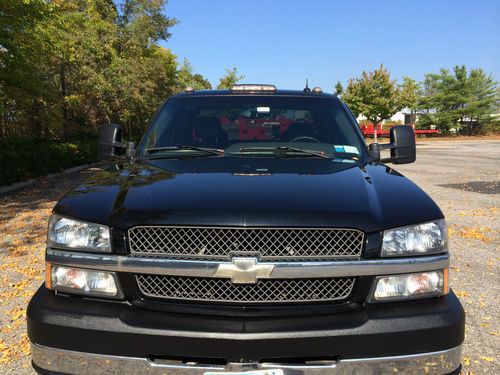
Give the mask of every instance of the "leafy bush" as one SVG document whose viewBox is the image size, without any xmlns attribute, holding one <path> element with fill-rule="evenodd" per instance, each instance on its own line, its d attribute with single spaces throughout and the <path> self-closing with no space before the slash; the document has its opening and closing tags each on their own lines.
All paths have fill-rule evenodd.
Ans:
<svg viewBox="0 0 500 375">
<path fill-rule="evenodd" d="M 25 137 L 10 138 L 0 139 L 0 185 L 4 185 L 43 175 L 50 173 L 58 172 L 71 167 L 91 163 L 97 161 L 97 139 L 89 138 L 80 139 L 69 142 L 54 141 L 42 139 Z"/>
</svg>

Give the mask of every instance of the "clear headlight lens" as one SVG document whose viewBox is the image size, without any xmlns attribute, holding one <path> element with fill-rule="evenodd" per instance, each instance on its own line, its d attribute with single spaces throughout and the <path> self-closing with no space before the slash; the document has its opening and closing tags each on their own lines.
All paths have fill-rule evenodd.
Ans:
<svg viewBox="0 0 500 375">
<path fill-rule="evenodd" d="M 444 219 L 434 221 L 410 226 L 402 227 L 384 231 L 381 256 L 387 257 L 396 256 L 423 255 L 427 254 L 438 253 L 447 251 L 447 245 L 448 237 L 446 224 Z"/>
<path fill-rule="evenodd" d="M 75 249 L 80 249 L 89 251 L 104 252 L 111 252 L 110 237 L 110 232 L 108 227 L 103 225 L 85 222 L 67 218 L 57 215 L 53 215 L 50 220 L 49 226 L 48 237 L 49 245 L 57 247 L 61 247 Z"/>
<path fill-rule="evenodd" d="M 448 269 L 443 270 L 431 271 L 420 273 L 405 274 L 377 277 L 375 283 L 370 300 L 370 302 L 375 302 L 414 299 L 445 295 L 449 292 L 448 277 Z"/>
<path fill-rule="evenodd" d="M 76 268 L 49 264 L 47 263 L 46 287 L 58 291 L 76 294 L 101 297 L 122 298 L 122 293 L 120 289 L 114 272 L 109 272 Z"/>
</svg>

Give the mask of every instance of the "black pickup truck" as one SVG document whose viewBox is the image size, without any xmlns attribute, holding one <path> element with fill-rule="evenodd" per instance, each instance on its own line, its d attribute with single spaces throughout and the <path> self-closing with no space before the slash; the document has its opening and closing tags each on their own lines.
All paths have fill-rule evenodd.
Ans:
<svg viewBox="0 0 500 375">
<path fill-rule="evenodd" d="M 411 126 L 392 127 L 390 143 L 366 145 L 353 114 L 338 97 L 323 93 L 319 88 L 296 91 L 277 90 L 273 85 L 235 85 L 231 90 L 197 91 L 189 89 L 168 99 L 158 111 L 138 146 L 122 140 L 121 127 L 112 123 L 101 128 L 99 153 L 113 162 L 59 200 L 50 219 L 46 255 L 46 280 L 29 303 L 27 321 L 34 369 L 41 374 L 110 374 L 237 375 L 410 374 L 457 374 L 461 365 L 461 347 L 464 337 L 464 310 L 448 284 L 449 259 L 446 224 L 441 210 L 418 186 L 384 163 L 410 163 L 415 161 L 415 140 Z"/>
</svg>

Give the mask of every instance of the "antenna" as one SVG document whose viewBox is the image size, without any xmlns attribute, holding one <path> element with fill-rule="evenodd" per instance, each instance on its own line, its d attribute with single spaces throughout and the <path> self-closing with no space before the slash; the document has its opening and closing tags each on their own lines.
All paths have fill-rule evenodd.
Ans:
<svg viewBox="0 0 500 375">
<path fill-rule="evenodd" d="M 308 86 L 308 78 L 306 78 L 306 85 L 303 91 L 305 93 L 310 93 L 311 91 L 309 87 Z"/>
</svg>

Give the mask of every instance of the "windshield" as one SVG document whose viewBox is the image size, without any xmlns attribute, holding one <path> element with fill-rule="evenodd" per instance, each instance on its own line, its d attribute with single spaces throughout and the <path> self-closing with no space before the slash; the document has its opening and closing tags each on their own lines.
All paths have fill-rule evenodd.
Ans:
<svg viewBox="0 0 500 375">
<path fill-rule="evenodd" d="M 219 155 L 232 156 L 315 157 L 324 156 L 334 157 L 340 155 L 347 158 L 358 158 L 365 155 L 364 141 L 357 131 L 355 123 L 339 101 L 333 98 L 317 97 L 268 96 L 194 96 L 170 99 L 161 110 L 142 141 L 139 152 L 144 157 L 160 157 L 181 151 L 183 155 L 194 154 L 207 157 L 216 155 L 220 149 Z"/>
</svg>

